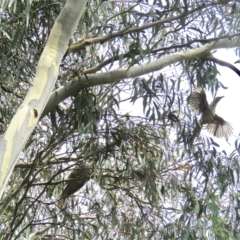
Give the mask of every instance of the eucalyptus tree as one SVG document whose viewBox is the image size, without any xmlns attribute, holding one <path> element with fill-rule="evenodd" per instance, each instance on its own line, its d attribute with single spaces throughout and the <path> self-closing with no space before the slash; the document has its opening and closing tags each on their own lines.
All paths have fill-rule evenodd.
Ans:
<svg viewBox="0 0 240 240">
<path fill-rule="evenodd" d="M 201 133 L 197 136 L 193 135 L 198 124 L 198 116 L 189 108 L 188 97 L 195 88 L 205 89 L 215 95 L 223 85 L 218 79 L 218 64 L 227 67 L 240 76 L 238 67 L 213 56 L 214 50 L 232 48 L 238 57 L 240 40 L 239 24 L 240 6 L 239 1 L 123 1 L 102 1 L 98 0 L 80 1 L 54 1 L 50 0 L 28 1 L 1 1 L 0 79 L 1 101 L 0 107 L 1 159 L 0 181 L 2 198 L 0 204 L 0 239 L 202 239 L 239 239 L 239 148 L 237 139 L 229 156 L 212 136 L 207 137 Z"/>
</svg>

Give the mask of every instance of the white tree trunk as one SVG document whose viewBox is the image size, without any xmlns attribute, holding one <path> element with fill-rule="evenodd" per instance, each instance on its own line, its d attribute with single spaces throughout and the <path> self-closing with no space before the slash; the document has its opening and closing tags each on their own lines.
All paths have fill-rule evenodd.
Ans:
<svg viewBox="0 0 240 240">
<path fill-rule="evenodd" d="M 63 56 L 65 54 L 68 44 L 70 38 L 74 32 L 84 11 L 87 1 L 88 0 L 75 1 L 77 0 L 68 0 L 66 4 L 63 8 L 58 18 L 57 18 L 45 47 L 40 58 L 36 71 L 36 75 L 32 86 L 18 110 L 0 141 L 0 198 L 1 198 L 8 180 L 17 161 L 18 156 L 23 148 L 26 142 L 33 131 L 39 119 L 52 92 L 55 83 L 58 76 L 59 66 Z"/>
</svg>

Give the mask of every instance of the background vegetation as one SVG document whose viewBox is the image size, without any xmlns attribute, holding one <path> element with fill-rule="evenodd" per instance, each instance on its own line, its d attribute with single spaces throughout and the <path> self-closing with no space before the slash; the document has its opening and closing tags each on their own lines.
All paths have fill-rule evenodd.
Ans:
<svg viewBox="0 0 240 240">
<path fill-rule="evenodd" d="M 61 63 L 58 77 L 53 93 L 39 122 L 21 153 L 0 203 L 0 239 L 42 239 L 46 240 L 85 239 L 239 239 L 240 221 L 239 178 L 239 147 L 237 138 L 230 154 L 211 137 L 190 138 L 198 118 L 191 110 L 187 102 L 187 98 L 194 87 L 200 86 L 215 95 L 219 88 L 225 87 L 218 79 L 217 60 L 210 57 L 213 49 L 235 47 L 236 57 L 239 53 L 240 2 L 236 1 L 199 1 L 195 0 L 163 1 L 159 0 L 151 1 L 111 1 L 89 0 L 76 31 L 69 42 L 69 47 Z M 38 62 L 53 26 L 65 3 L 60 0 L 18 1 L 2 1 L 0 36 L 0 132 L 2 136 L 32 84 Z"/>
</svg>

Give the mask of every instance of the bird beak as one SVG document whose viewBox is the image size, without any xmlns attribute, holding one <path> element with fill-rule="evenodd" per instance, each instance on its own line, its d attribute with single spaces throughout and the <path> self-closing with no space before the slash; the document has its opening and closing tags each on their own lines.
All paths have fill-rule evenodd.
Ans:
<svg viewBox="0 0 240 240">
<path fill-rule="evenodd" d="M 218 98 L 220 98 L 221 99 L 225 97 L 223 96 L 222 96 Z"/>
</svg>

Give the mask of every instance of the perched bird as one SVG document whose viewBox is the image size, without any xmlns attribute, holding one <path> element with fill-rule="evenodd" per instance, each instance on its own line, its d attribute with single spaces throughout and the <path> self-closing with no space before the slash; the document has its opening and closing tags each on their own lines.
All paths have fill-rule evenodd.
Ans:
<svg viewBox="0 0 240 240">
<path fill-rule="evenodd" d="M 232 133 L 233 129 L 231 125 L 222 118 L 216 114 L 215 114 L 217 103 L 224 97 L 217 97 L 209 104 L 207 100 L 205 91 L 201 88 L 196 88 L 189 97 L 189 103 L 192 109 L 198 113 L 196 114 L 201 114 L 201 119 L 200 117 L 199 126 L 196 128 L 199 134 L 203 124 L 205 124 L 208 131 L 213 135 L 219 138 L 224 137 L 224 138 L 228 138 Z"/>
<path fill-rule="evenodd" d="M 80 164 L 76 166 L 75 167 L 70 174 L 68 178 L 68 180 L 71 180 L 66 185 L 64 189 L 59 197 L 59 199 L 57 203 L 57 205 L 59 208 L 63 208 L 65 203 L 66 198 L 67 198 L 76 192 L 84 186 L 86 182 L 90 179 L 91 173 L 91 169 L 83 164 Z"/>
</svg>

